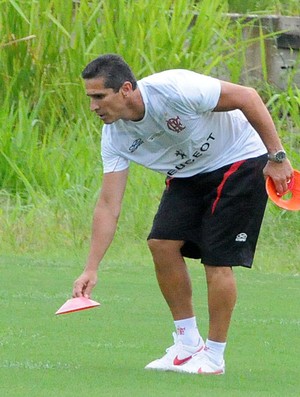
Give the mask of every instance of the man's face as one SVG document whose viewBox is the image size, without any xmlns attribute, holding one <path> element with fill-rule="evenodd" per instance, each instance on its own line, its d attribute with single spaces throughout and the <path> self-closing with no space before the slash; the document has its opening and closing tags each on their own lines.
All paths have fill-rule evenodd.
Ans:
<svg viewBox="0 0 300 397">
<path fill-rule="evenodd" d="M 122 118 L 124 111 L 125 105 L 124 96 L 122 92 L 122 87 L 118 92 L 114 92 L 113 88 L 105 88 L 103 78 L 96 78 L 92 79 L 85 79 L 86 94 L 91 98 L 90 107 L 91 111 L 93 111 L 102 119 L 105 124 L 110 124 Z"/>
</svg>

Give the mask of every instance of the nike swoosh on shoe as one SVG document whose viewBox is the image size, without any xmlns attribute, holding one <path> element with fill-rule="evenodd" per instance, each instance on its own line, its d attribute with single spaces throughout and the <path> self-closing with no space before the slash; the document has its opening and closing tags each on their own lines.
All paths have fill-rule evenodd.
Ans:
<svg viewBox="0 0 300 397">
<path fill-rule="evenodd" d="M 201 348 L 191 355 L 185 358 L 181 359 L 178 358 L 178 355 L 174 358 L 173 363 L 173 365 L 181 365 L 185 363 L 190 360 L 193 356 L 194 354 L 199 353 L 202 349 L 203 351 L 204 346 L 201 346 Z"/>
<path fill-rule="evenodd" d="M 179 360 L 178 355 L 174 358 L 173 363 L 175 365 L 181 365 L 185 363 L 191 359 L 192 357 L 192 355 L 189 356 L 183 359 L 180 359 Z"/>
</svg>

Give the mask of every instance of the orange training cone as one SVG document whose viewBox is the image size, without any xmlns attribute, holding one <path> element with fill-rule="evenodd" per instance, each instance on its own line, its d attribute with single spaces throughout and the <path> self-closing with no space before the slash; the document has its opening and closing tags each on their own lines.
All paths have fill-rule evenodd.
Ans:
<svg viewBox="0 0 300 397">
<path fill-rule="evenodd" d="M 270 177 L 267 178 L 266 183 L 266 188 L 269 198 L 278 206 L 284 209 L 289 210 L 294 210 L 292 211 L 300 210 L 300 171 L 294 170 L 293 178 L 288 184 L 288 191 L 282 195 L 278 195 L 276 191 L 274 183 Z"/>
<path fill-rule="evenodd" d="M 88 309 L 99 306 L 101 304 L 97 302 L 92 300 L 85 297 L 76 297 L 78 298 L 73 298 L 68 300 L 57 310 L 55 314 L 57 315 L 70 313 Z"/>
</svg>

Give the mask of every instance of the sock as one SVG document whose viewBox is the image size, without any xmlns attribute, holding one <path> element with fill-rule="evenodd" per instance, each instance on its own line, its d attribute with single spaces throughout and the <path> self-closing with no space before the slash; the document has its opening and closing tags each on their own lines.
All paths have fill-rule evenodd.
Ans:
<svg viewBox="0 0 300 397">
<path fill-rule="evenodd" d="M 223 361 L 224 353 L 226 346 L 226 342 L 224 343 L 217 342 L 207 339 L 206 342 L 205 350 L 208 355 L 216 364 L 220 364 Z"/>
<path fill-rule="evenodd" d="M 196 319 L 195 317 L 185 319 L 173 321 L 175 326 L 179 342 L 180 341 L 185 345 L 192 346 L 196 346 L 199 344 L 204 344 L 203 340 L 199 333 L 197 326 Z"/>
</svg>

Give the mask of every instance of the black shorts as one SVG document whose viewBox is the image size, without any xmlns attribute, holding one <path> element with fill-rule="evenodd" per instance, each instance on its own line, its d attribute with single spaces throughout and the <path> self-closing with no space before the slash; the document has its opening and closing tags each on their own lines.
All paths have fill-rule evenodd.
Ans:
<svg viewBox="0 0 300 397">
<path fill-rule="evenodd" d="M 166 178 L 166 188 L 163 195 L 148 239 L 183 240 L 185 243 L 181 250 L 183 256 L 193 258 L 201 258 L 202 263 L 213 266 L 244 266 L 250 268 L 252 264 L 258 237 L 267 201 L 267 196 L 265 188 L 265 183 L 262 171 L 267 161 L 267 155 L 257 157 L 230 164 L 212 172 L 200 174 L 186 178 Z"/>
</svg>

